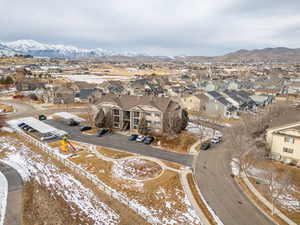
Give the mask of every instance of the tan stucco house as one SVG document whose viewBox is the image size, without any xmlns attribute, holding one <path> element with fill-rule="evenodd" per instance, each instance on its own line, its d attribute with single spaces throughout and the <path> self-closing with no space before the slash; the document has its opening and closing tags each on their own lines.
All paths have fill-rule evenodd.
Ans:
<svg viewBox="0 0 300 225">
<path fill-rule="evenodd" d="M 90 102 L 94 107 L 94 118 L 96 126 L 101 127 L 102 117 L 110 114 L 113 128 L 121 130 L 129 130 L 133 132 L 137 131 L 141 125 L 141 121 L 145 122 L 144 124 L 150 133 L 160 134 L 169 133 L 171 128 L 173 132 L 173 126 L 179 125 L 180 129 L 175 131 L 178 132 L 186 127 L 187 119 L 187 114 L 185 117 L 183 108 L 176 102 L 169 98 L 150 96 L 138 96 L 120 95 L 106 94 L 102 95 L 100 94 L 96 96 L 91 96 Z"/>
<path fill-rule="evenodd" d="M 267 142 L 271 148 L 272 158 L 282 161 L 287 162 L 294 162 L 300 164 L 300 122 L 295 122 L 297 123 L 287 124 L 279 127 L 271 128 L 267 130 L 267 137 L 266 135 Z"/>
</svg>

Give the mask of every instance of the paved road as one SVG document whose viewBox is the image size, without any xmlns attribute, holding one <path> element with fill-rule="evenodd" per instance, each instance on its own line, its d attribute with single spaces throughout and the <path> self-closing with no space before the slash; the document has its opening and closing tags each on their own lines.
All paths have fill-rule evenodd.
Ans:
<svg viewBox="0 0 300 225">
<path fill-rule="evenodd" d="M 142 155 L 170 161 L 191 167 L 192 166 L 193 156 L 191 155 L 175 153 L 176 152 L 170 152 L 139 143 L 128 141 L 126 136 L 118 134 L 107 135 L 102 137 L 97 137 L 89 135 L 85 135 L 80 132 L 78 127 L 72 127 L 68 126 L 66 120 L 47 120 L 45 122 L 59 129 L 66 131 L 70 135 L 72 140 L 79 141 L 89 143 L 122 150 L 125 151 Z"/>
<path fill-rule="evenodd" d="M 0 172 L 4 174 L 8 182 L 8 192 L 7 205 L 5 219 L 4 225 L 21 225 L 22 223 L 22 215 L 23 199 L 22 194 L 23 182 L 21 177 L 17 171 L 13 168 L 4 163 L 0 162 Z"/>
<path fill-rule="evenodd" d="M 8 103 L 13 105 L 16 111 L 17 112 L 10 113 L 5 116 L 9 119 L 16 119 L 22 117 L 36 116 L 42 114 L 49 114 L 57 112 L 61 112 L 63 111 L 72 113 L 73 112 L 85 112 L 88 110 L 84 108 L 70 108 L 52 109 L 48 109 L 42 110 L 38 109 L 27 103 L 23 103 L 19 101 L 15 100 L 4 100 L 0 99 L 0 103 Z"/>
<path fill-rule="evenodd" d="M 230 164 L 231 158 L 231 152 L 228 150 L 222 149 L 222 145 L 220 145 L 207 151 L 201 151 L 196 159 L 195 174 L 199 187 L 199 188 L 210 206 L 214 209 L 216 213 L 225 225 L 269 225 L 273 224 L 264 214 L 253 205 L 239 188 L 233 178 L 230 176 L 231 172 Z"/>
</svg>

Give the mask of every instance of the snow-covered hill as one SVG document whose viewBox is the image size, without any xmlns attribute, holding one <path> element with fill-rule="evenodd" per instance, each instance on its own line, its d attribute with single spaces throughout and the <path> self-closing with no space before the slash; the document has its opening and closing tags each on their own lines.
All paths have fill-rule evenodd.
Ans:
<svg viewBox="0 0 300 225">
<path fill-rule="evenodd" d="M 42 43 L 32 40 L 20 40 L 12 42 L 0 42 L 0 56 L 2 48 L 4 49 L 6 48 L 16 52 L 34 56 L 39 57 L 49 57 L 53 58 L 57 57 L 64 58 L 77 58 L 81 57 L 102 56 L 112 56 L 116 55 L 127 56 L 136 56 L 139 54 L 132 52 L 115 52 L 99 48 L 93 49 L 89 49 L 81 48 L 73 46 L 57 44 L 46 44 Z M 11 55 L 10 53 L 6 55 Z"/>
<path fill-rule="evenodd" d="M 3 46 L 0 42 L 0 56 L 12 56 L 16 54 L 20 54 L 19 53 L 8 47 L 4 45 Z"/>
</svg>

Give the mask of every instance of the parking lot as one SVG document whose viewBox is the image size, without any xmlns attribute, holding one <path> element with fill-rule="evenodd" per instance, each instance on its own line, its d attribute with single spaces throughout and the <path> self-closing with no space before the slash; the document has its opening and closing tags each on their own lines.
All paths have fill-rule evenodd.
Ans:
<svg viewBox="0 0 300 225">
<path fill-rule="evenodd" d="M 191 167 L 192 166 L 193 156 L 191 155 L 175 153 L 176 152 L 170 152 L 151 147 L 151 146 L 140 143 L 136 143 L 135 141 L 128 141 L 128 137 L 120 134 L 112 133 L 114 134 L 105 135 L 101 137 L 97 137 L 96 135 L 86 135 L 81 132 L 78 126 L 74 127 L 68 126 L 68 120 L 62 119 L 57 120 L 49 120 L 43 121 L 46 123 L 58 129 L 63 130 L 67 132 L 71 140 L 73 140 L 111 148 L 142 155 L 170 161 Z"/>
</svg>

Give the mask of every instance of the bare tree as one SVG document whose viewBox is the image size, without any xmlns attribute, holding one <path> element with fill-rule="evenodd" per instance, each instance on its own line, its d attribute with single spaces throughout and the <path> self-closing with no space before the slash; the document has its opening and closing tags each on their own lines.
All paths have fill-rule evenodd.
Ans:
<svg viewBox="0 0 300 225">
<path fill-rule="evenodd" d="M 87 117 L 88 123 L 92 126 L 94 123 L 95 125 L 95 122 L 93 118 L 93 109 L 91 105 L 90 104 L 87 108 Z"/>
<path fill-rule="evenodd" d="M 139 122 L 138 128 L 138 132 L 143 135 L 147 135 L 148 134 L 148 130 L 147 123 L 143 115 Z"/>
<path fill-rule="evenodd" d="M 172 135 L 180 133 L 180 131 L 186 128 L 188 121 L 188 115 L 187 111 L 183 111 L 178 111 L 174 113 L 169 112 L 164 118 L 164 124 L 165 130 L 167 133 Z"/>
<path fill-rule="evenodd" d="M 248 170 L 255 166 L 256 163 L 262 160 L 265 156 L 265 152 L 262 146 L 258 146 L 256 140 L 252 137 L 248 135 L 245 127 L 243 126 L 237 126 L 227 130 L 226 135 L 226 139 L 227 147 L 232 149 L 232 155 L 234 159 L 235 163 L 238 167 L 239 171 L 239 176 L 242 171 L 244 171 L 246 175 Z"/>
<path fill-rule="evenodd" d="M 0 128 L 4 127 L 6 123 L 6 118 L 4 114 L 0 114 Z"/>
<path fill-rule="evenodd" d="M 104 127 L 108 128 L 112 128 L 113 126 L 113 122 L 112 111 L 110 110 L 104 115 L 104 119 L 103 121 Z"/>
<path fill-rule="evenodd" d="M 266 186 L 266 193 L 270 200 L 271 198 L 272 208 L 272 216 L 275 212 L 275 205 L 279 205 L 279 200 L 283 198 L 285 194 L 289 193 L 293 185 L 292 182 L 292 177 L 290 173 L 284 173 L 282 174 L 274 168 L 264 168 L 264 179 Z"/>
</svg>

